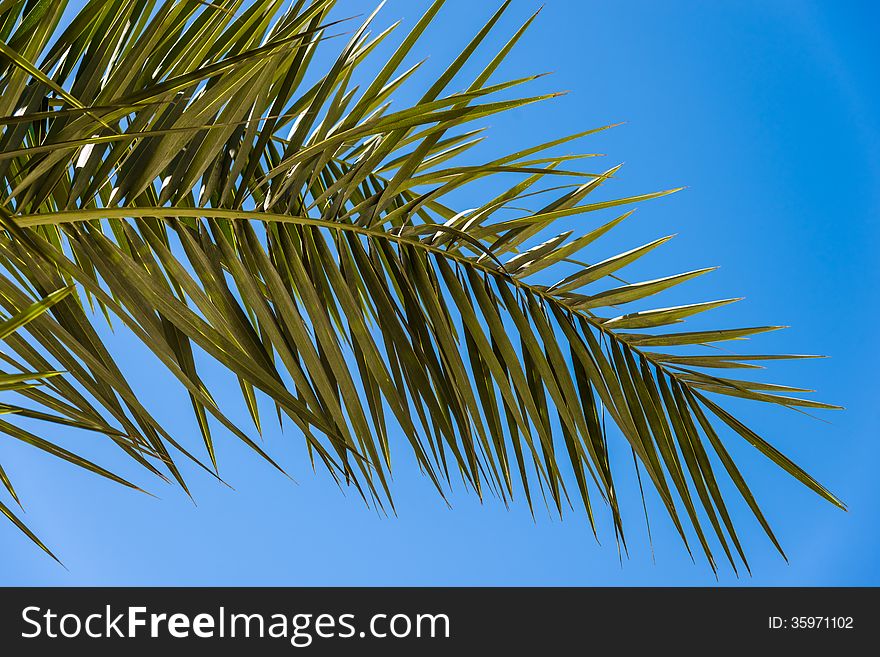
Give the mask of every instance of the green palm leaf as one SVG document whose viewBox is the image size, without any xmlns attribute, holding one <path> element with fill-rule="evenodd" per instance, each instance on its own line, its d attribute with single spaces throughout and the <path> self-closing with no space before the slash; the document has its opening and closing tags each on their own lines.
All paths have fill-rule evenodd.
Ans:
<svg viewBox="0 0 880 657">
<path fill-rule="evenodd" d="M 186 490 L 180 458 L 218 473 L 212 425 L 221 425 L 274 464 L 244 429 L 230 420 L 198 371 L 203 358 L 215 359 L 237 379 L 257 432 L 265 428 L 257 398 L 266 396 L 302 432 L 312 457 L 378 507 L 391 506 L 392 426 L 397 426 L 441 496 L 458 477 L 479 495 L 524 496 L 531 506 L 537 491 L 559 512 L 578 501 L 596 532 L 597 510 L 608 507 L 618 541 L 624 542 L 624 523 L 604 418 L 610 418 L 688 547 L 695 536 L 713 569 L 718 545 L 733 568 L 747 561 L 713 462 L 719 463 L 775 545 L 779 545 L 718 430 L 725 425 L 805 485 L 838 506 L 844 506 L 820 484 L 706 395 L 720 394 L 793 407 L 830 407 L 783 394 L 803 390 L 716 376 L 705 368 L 752 367 L 752 361 L 775 357 L 700 352 L 700 345 L 745 338 L 778 326 L 666 332 L 665 328 L 736 299 L 646 310 L 630 306 L 710 271 L 705 268 L 632 284 L 617 273 L 671 239 L 665 237 L 590 265 L 575 258 L 632 213 L 608 217 L 603 212 L 665 196 L 676 189 L 622 198 L 601 198 L 605 184 L 620 168 L 594 173 L 563 169 L 593 154 L 556 156 L 552 150 L 595 131 L 534 145 L 482 164 L 459 160 L 482 140 L 473 122 L 557 95 L 510 95 L 535 77 L 489 83 L 533 16 L 460 92 L 449 90 L 508 8 L 507 1 L 416 103 L 392 110 L 389 100 L 418 69 L 401 67 L 443 3 L 435 2 L 374 75 L 367 78 L 360 66 L 393 29 L 371 34 L 372 16 L 350 32 L 335 61 L 315 77 L 313 54 L 335 35 L 331 0 L 240 1 L 93 0 L 57 33 L 65 3 L 0 2 L 1 177 L 0 302 L 10 314 L 23 308 L 31 294 L 75 286 L 79 293 L 28 324 L 31 339 L 8 335 L 6 362 L 54 376 L 37 388 L 15 373 L 0 382 L 42 409 L 25 413 L 102 432 L 153 474 L 172 477 Z M 99 336 L 95 309 L 121 323 L 149 348 L 187 391 L 202 435 L 201 447 L 185 447 L 145 409 Z M 488 176 L 514 180 L 506 191 L 465 212 L 448 206 L 445 198 Z M 0 430 L 46 450 L 52 445 L 3 422 Z M 56 454 L 106 476 L 115 476 L 56 447 Z M 584 230 L 559 232 L 553 224 L 573 216 Z M 659 353 L 656 348 L 690 348 L 682 353 Z"/>
</svg>

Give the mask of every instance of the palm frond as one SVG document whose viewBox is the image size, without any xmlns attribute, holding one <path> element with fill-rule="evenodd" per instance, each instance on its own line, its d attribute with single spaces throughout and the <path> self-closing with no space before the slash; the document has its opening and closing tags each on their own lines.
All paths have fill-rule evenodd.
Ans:
<svg viewBox="0 0 880 657">
<path fill-rule="evenodd" d="M 212 425 L 221 425 L 273 464 L 270 456 L 222 410 L 198 369 L 202 357 L 213 358 L 237 378 L 256 430 L 264 428 L 257 396 L 264 396 L 303 433 L 312 458 L 380 508 L 391 504 L 392 425 L 400 429 L 422 469 L 443 496 L 458 478 L 479 495 L 541 497 L 558 511 L 580 504 L 595 532 L 598 503 L 609 509 L 616 537 L 625 545 L 624 524 L 604 419 L 610 417 L 690 551 L 693 538 L 714 570 L 718 545 L 733 568 L 747 563 L 720 481 L 720 465 L 775 545 L 782 550 L 718 431 L 724 425 L 819 495 L 842 507 L 835 496 L 708 396 L 724 395 L 793 407 L 833 408 L 789 395 L 802 389 L 734 379 L 710 372 L 788 356 L 721 355 L 698 348 L 774 330 L 773 326 L 684 331 L 666 329 L 737 298 L 645 310 L 639 303 L 711 270 L 701 269 L 645 281 L 626 282 L 617 273 L 667 242 L 668 236 L 591 264 L 576 257 L 632 214 L 607 214 L 678 190 L 609 199 L 599 191 L 620 167 L 598 172 L 572 170 L 594 155 L 556 155 L 553 150 L 597 131 L 590 130 L 475 164 L 460 159 L 481 141 L 479 120 L 558 95 L 511 95 L 537 76 L 490 83 L 533 15 L 460 91 L 450 90 L 510 5 L 506 1 L 418 101 L 393 111 L 389 100 L 419 69 L 403 66 L 444 2 L 434 3 L 372 77 L 360 66 L 397 26 L 372 35 L 373 15 L 352 30 L 328 70 L 316 76 L 312 61 L 319 46 L 350 28 L 332 20 L 333 0 L 253 1 L 92 0 L 62 29 L 57 25 L 67 3 L 7 0 L 0 4 L 0 173 L 2 177 L 0 303 L 12 314 L 36 296 L 75 285 L 78 292 L 27 325 L 33 340 L 6 335 L 8 364 L 54 375 L 39 387 L 21 387 L 21 379 L 0 380 L 59 421 L 102 432 L 151 473 L 173 478 L 186 490 L 179 458 L 218 473 Z M 144 408 L 97 332 L 97 311 L 121 321 L 178 380 L 189 396 L 204 445 L 187 449 Z M 507 190 L 467 211 L 454 210 L 445 199 L 489 176 L 514 180 Z M 575 215 L 602 217 L 577 235 L 553 227 Z M 3 422 L 0 429 L 20 439 L 23 431 Z"/>
</svg>

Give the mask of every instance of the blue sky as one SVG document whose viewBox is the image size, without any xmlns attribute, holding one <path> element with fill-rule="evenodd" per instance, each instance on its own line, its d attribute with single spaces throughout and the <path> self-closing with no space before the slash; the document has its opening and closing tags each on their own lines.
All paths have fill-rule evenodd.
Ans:
<svg viewBox="0 0 880 657">
<path fill-rule="evenodd" d="M 0 584 L 7 585 L 713 585 L 880 585 L 880 510 L 876 471 L 880 456 L 873 325 L 878 318 L 877 221 L 880 198 L 880 83 L 876 8 L 869 2 L 750 1 L 722 2 L 593 2 L 551 0 L 500 76 L 507 78 L 553 70 L 533 86 L 534 91 L 572 90 L 566 97 L 492 120 L 486 154 L 617 121 L 627 124 L 581 143 L 581 150 L 608 153 L 606 165 L 626 162 L 611 190 L 620 196 L 686 185 L 684 192 L 640 207 L 633 222 L 603 244 L 607 256 L 669 233 L 680 234 L 635 271 L 657 276 L 708 265 L 722 269 L 692 284 L 670 303 L 743 295 L 747 300 L 716 313 L 716 320 L 732 325 L 785 324 L 793 328 L 757 339 L 761 351 L 824 353 L 831 359 L 774 366 L 775 380 L 818 389 L 822 399 L 848 407 L 817 420 L 784 409 L 734 405 L 738 415 L 827 485 L 850 506 L 848 514 L 835 509 L 787 477 L 735 436 L 726 437 L 791 559 L 786 565 L 742 508 L 737 513 L 754 575 L 738 579 L 723 570 L 717 580 L 704 562 L 692 563 L 652 499 L 653 560 L 638 514 L 630 514 L 631 555 L 621 563 L 609 532 L 598 546 L 584 520 L 572 513 L 562 521 L 540 511 L 534 522 L 524 505 L 480 502 L 458 489 L 447 507 L 420 475 L 400 442 L 395 470 L 396 517 L 382 517 L 308 467 L 297 435 L 267 431 L 266 444 L 297 481 L 284 479 L 229 438 L 218 446 L 222 472 L 234 490 L 193 472 L 194 504 L 179 491 L 143 479 L 158 499 L 125 491 L 19 445 L 0 440 L 0 454 L 26 505 L 28 522 L 63 557 L 67 571 L 40 553 L 8 523 L 0 523 Z M 185 395 L 122 333 L 107 336 L 146 402 L 161 419 L 190 436 L 194 427 Z M 443 69 L 495 8 L 495 3 L 451 0 L 415 54 L 430 56 L 421 81 Z M 377 22 L 382 27 L 401 17 L 411 27 L 427 1 L 389 0 Z M 516 0 L 502 25 L 511 32 L 538 4 Z M 340 0 L 339 16 L 369 11 L 373 2 Z M 88 452 L 92 438 L 79 436 L 69 443 Z M 114 457 L 96 448 L 92 453 L 111 466 Z M 492 190 L 475 186 L 466 193 L 477 196 Z"/>
</svg>

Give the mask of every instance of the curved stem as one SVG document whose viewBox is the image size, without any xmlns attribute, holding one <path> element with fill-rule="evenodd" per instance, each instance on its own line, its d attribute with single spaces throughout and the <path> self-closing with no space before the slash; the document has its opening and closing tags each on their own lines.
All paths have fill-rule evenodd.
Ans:
<svg viewBox="0 0 880 657">
<path fill-rule="evenodd" d="M 332 222 L 321 219 L 275 213 L 217 208 L 170 207 L 157 207 L 88 208 L 50 213 L 42 213 L 13 217 L 19 226 L 25 228 L 47 225 L 55 225 L 93 220 L 156 217 L 199 218 L 206 217 L 271 221 L 351 232 L 368 237 L 387 240 L 416 247 L 479 270 L 497 278 L 503 278 L 518 288 L 556 305 L 583 318 L 596 330 L 625 345 L 629 349 L 650 361 L 658 370 L 690 387 L 690 382 L 680 379 L 676 372 L 670 370 L 651 353 L 641 350 L 603 325 L 593 313 L 573 308 L 558 297 L 538 287 L 512 276 L 507 272 L 479 262 L 466 256 L 438 247 L 417 239 L 411 239 L 404 236 L 350 223 Z"/>
</svg>

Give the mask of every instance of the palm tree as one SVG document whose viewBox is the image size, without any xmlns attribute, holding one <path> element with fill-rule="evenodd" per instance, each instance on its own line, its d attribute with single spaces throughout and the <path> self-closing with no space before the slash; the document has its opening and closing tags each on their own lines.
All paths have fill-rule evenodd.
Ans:
<svg viewBox="0 0 880 657">
<path fill-rule="evenodd" d="M 552 151 L 597 129 L 524 148 L 477 165 L 459 158 L 483 138 L 474 121 L 550 98 L 509 94 L 538 76 L 495 82 L 495 73 L 535 16 L 515 32 L 462 91 L 447 90 L 509 6 L 506 1 L 415 104 L 392 110 L 389 100 L 420 68 L 401 66 L 444 2 L 436 0 L 371 77 L 360 66 L 398 25 L 373 35 L 370 16 L 362 24 L 331 20 L 332 0 L 223 0 L 91 0 L 62 26 L 66 0 L 0 0 L 0 175 L 3 181 L 0 304 L 13 315 L 56 290 L 76 289 L 27 324 L 30 339 L 6 331 L 4 390 L 30 371 L 55 375 L 14 391 L 31 405 L 18 413 L 103 434 L 148 472 L 186 488 L 180 460 L 193 462 L 219 479 L 212 432 L 222 426 L 272 464 L 272 459 L 216 402 L 198 366 L 212 358 L 236 377 L 257 432 L 265 428 L 257 400 L 263 396 L 305 439 L 311 459 L 378 508 L 391 508 L 392 426 L 397 426 L 441 496 L 457 477 L 476 493 L 535 502 L 536 492 L 556 511 L 581 505 L 595 533 L 597 508 L 607 508 L 620 545 L 626 537 L 607 441 L 624 440 L 642 480 L 656 492 L 688 551 L 694 538 L 714 570 L 718 545 L 733 568 L 747 561 L 718 481 L 724 472 L 781 553 L 781 548 L 725 443 L 739 435 L 790 475 L 835 505 L 844 506 L 828 490 L 719 404 L 727 396 L 797 408 L 835 408 L 795 396 L 805 390 L 729 377 L 727 370 L 800 355 L 740 355 L 704 347 L 779 328 L 774 326 L 682 331 L 674 325 L 737 299 L 654 308 L 653 296 L 711 271 L 702 269 L 631 283 L 617 272 L 667 241 L 666 237 L 597 262 L 582 262 L 578 253 L 631 216 L 618 210 L 677 190 L 608 199 L 599 190 L 620 168 L 590 174 L 568 168 L 590 155 L 560 156 Z M 203 445 L 184 445 L 143 406 L 96 329 L 104 315 L 125 326 L 172 373 L 189 395 Z M 511 181 L 504 191 L 465 210 L 447 205 L 449 195 L 490 176 Z M 4 420 L 0 431 L 126 485 L 133 484 Z M 320 43 L 346 43 L 326 71 L 311 66 Z M 588 214 L 598 218 L 577 234 L 553 230 L 559 219 Z M 36 537 L 3 505 L 3 512 L 36 541 Z M 620 430 L 606 433 L 606 417 Z"/>
</svg>

